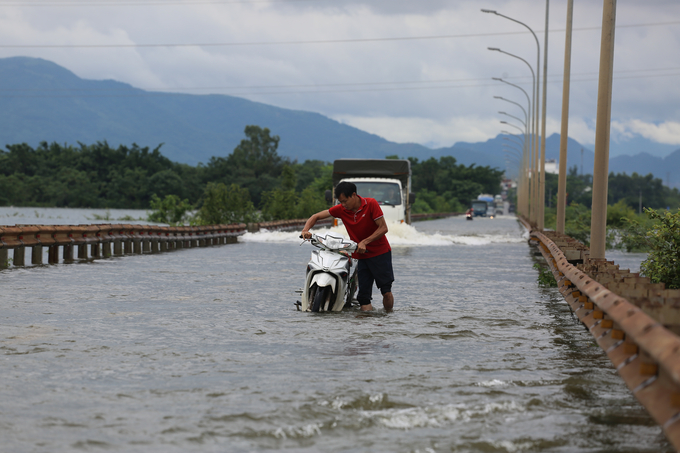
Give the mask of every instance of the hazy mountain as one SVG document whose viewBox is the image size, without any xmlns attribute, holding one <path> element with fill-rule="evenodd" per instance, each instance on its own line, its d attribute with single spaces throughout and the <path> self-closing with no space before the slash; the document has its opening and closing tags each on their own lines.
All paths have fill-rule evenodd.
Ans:
<svg viewBox="0 0 680 453">
<path fill-rule="evenodd" d="M 414 144 L 397 144 L 315 113 L 284 109 L 225 95 L 197 95 L 148 92 L 120 82 L 84 80 L 62 67 L 46 60 L 26 57 L 0 58 L 0 91 L 5 94 L 0 112 L 0 145 L 25 142 L 34 147 L 41 141 L 75 144 L 79 142 L 87 144 L 105 140 L 113 146 L 135 143 L 152 148 L 163 142 L 162 153 L 173 160 L 193 164 L 208 161 L 212 155 L 228 155 L 244 137 L 244 126 L 252 124 L 266 127 L 281 138 L 279 153 L 302 161 L 309 159 L 333 160 L 337 157 L 363 156 L 380 158 L 391 154 L 423 156 L 431 152 L 427 147 Z"/>
<path fill-rule="evenodd" d="M 516 146 L 517 137 L 500 135 L 482 143 L 458 142 L 453 147 L 433 149 L 417 144 L 398 144 L 350 126 L 338 122 L 317 113 L 285 109 L 226 95 L 198 95 L 151 92 L 135 88 L 131 85 L 110 80 L 97 81 L 81 79 L 70 71 L 47 60 L 25 57 L 0 58 L 0 146 L 24 142 L 35 147 L 42 141 L 74 144 L 106 141 L 112 146 L 137 144 L 154 148 L 163 142 L 162 153 L 172 160 L 192 164 L 209 161 L 210 156 L 227 156 L 243 138 L 245 126 L 251 124 L 267 127 L 281 138 L 279 149 L 280 154 L 302 161 L 310 159 L 329 161 L 342 157 L 380 158 L 390 155 L 423 159 L 452 155 L 459 163 L 506 168 L 503 145 Z M 664 158 L 642 153 L 634 156 L 618 156 L 610 160 L 610 171 L 648 173 L 679 186 L 680 150 Z M 568 145 L 568 165 L 592 174 L 593 152 L 570 138 Z M 559 134 L 554 134 L 546 139 L 546 155 L 548 159 L 559 159 Z"/>
</svg>

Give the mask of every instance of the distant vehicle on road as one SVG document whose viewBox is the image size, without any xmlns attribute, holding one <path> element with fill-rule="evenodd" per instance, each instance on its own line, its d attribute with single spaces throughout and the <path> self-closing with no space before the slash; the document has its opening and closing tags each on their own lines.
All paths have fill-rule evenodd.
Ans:
<svg viewBox="0 0 680 453">
<path fill-rule="evenodd" d="M 476 217 L 480 216 L 485 217 L 486 217 L 488 208 L 488 202 L 483 200 L 473 200 L 471 204 L 471 205 L 473 212 L 473 216 Z"/>
</svg>

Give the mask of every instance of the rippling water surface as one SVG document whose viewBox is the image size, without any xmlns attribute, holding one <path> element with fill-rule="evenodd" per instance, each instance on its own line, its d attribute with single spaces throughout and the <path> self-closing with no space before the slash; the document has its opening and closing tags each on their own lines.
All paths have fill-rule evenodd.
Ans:
<svg viewBox="0 0 680 453">
<path fill-rule="evenodd" d="M 0 451 L 38 451 L 241 452 L 279 450 L 302 452 L 522 452 L 605 452 L 672 451 L 660 430 L 631 395 L 589 333 L 577 322 L 556 290 L 537 288 L 534 256 L 518 223 L 513 218 L 475 219 L 451 218 L 391 228 L 395 275 L 395 312 L 315 314 L 294 311 L 312 247 L 298 244 L 297 233 L 261 233 L 244 235 L 238 244 L 153 255 L 123 257 L 86 263 L 0 271 L 0 328 Z"/>
</svg>

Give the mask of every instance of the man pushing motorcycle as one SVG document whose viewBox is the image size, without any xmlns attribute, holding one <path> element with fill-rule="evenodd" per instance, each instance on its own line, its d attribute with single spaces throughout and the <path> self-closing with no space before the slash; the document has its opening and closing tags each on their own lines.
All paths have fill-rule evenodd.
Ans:
<svg viewBox="0 0 680 453">
<path fill-rule="evenodd" d="M 353 257 L 358 259 L 358 277 L 359 289 L 357 298 L 362 311 L 368 311 L 373 309 L 371 302 L 373 282 L 379 288 L 383 297 L 383 305 L 386 311 L 391 311 L 395 302 L 390 288 L 394 280 L 390 245 L 385 235 L 388 229 L 382 210 L 375 199 L 357 195 L 355 184 L 345 181 L 338 184 L 335 189 L 335 196 L 340 204 L 312 215 L 307 221 L 301 234 L 306 240 L 311 237 L 310 229 L 320 220 L 330 217 L 340 218 L 345 226 L 351 239 L 358 244 Z"/>
</svg>

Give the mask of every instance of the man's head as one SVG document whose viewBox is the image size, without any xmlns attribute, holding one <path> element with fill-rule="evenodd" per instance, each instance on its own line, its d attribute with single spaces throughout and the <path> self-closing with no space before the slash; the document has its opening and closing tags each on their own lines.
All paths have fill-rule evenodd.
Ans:
<svg viewBox="0 0 680 453">
<path fill-rule="evenodd" d="M 338 184 L 335 189 L 335 195 L 338 200 L 343 207 L 344 208 L 352 211 L 356 211 L 361 205 L 361 200 L 356 192 L 356 185 L 350 182 L 343 181 Z"/>
<path fill-rule="evenodd" d="M 335 191 L 335 196 L 338 200 L 341 194 L 348 198 L 355 194 L 357 190 L 355 184 L 347 181 L 342 181 L 336 186 Z"/>
</svg>

